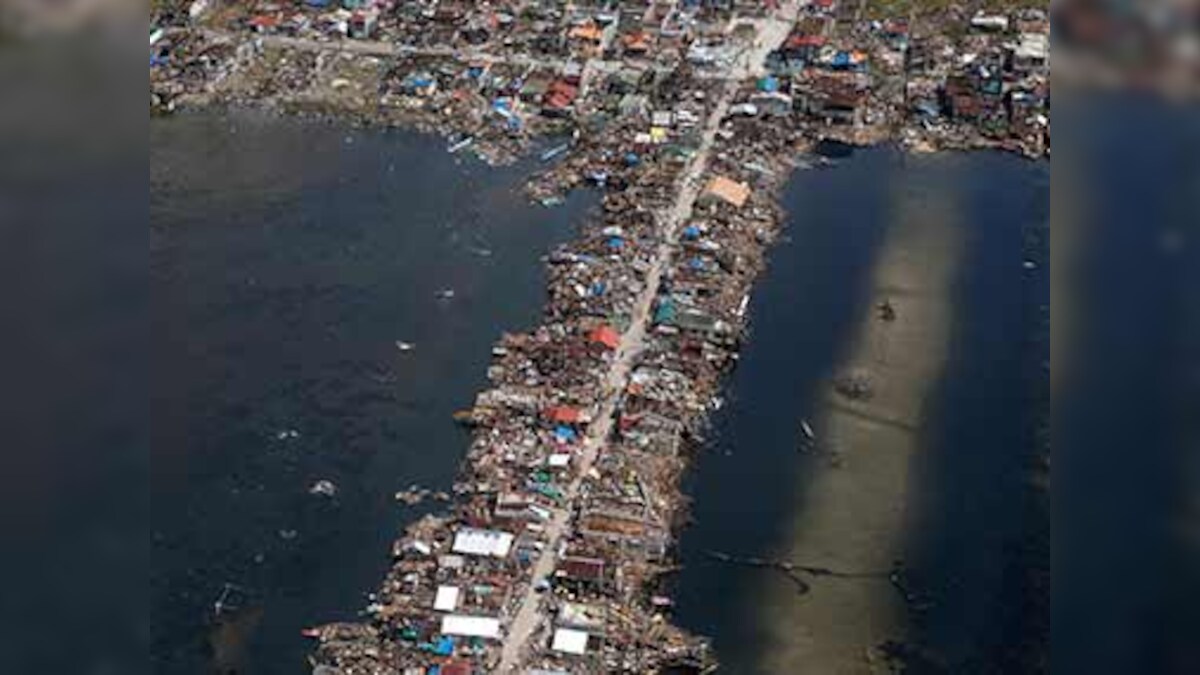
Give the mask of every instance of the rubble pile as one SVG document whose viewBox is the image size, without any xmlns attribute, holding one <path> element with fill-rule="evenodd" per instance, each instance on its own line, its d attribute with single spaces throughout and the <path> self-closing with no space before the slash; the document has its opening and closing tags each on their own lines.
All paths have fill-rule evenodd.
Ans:
<svg viewBox="0 0 1200 675">
<path fill-rule="evenodd" d="M 1006 13 L 988 12 L 981 3 L 976 10 L 956 5 L 934 14 L 858 19 L 858 4 L 823 1 L 812 3 L 780 49 L 770 55 L 767 67 L 779 81 L 770 83 L 768 92 L 778 92 L 781 112 L 799 115 L 798 123 L 813 137 L 863 145 L 895 139 L 911 150 L 929 152 L 940 149 L 994 148 L 1039 157 L 1049 154 L 1049 22 L 1045 10 L 1029 8 Z"/>
</svg>

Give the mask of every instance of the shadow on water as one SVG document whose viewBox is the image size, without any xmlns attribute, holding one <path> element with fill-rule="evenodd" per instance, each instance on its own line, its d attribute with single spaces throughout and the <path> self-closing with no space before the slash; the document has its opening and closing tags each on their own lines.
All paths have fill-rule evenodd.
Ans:
<svg viewBox="0 0 1200 675">
<path fill-rule="evenodd" d="M 710 438 L 685 482 L 684 491 L 693 498 L 691 521 L 681 535 L 680 550 L 684 568 L 676 580 L 679 622 L 691 630 L 713 637 L 724 672 L 752 674 L 760 644 L 757 612 L 747 601 L 760 570 L 726 565 L 711 559 L 705 551 L 715 550 L 744 555 L 768 555 L 786 534 L 796 501 L 797 479 L 818 457 L 800 452 L 801 420 L 812 415 L 821 386 L 839 361 L 866 299 L 869 273 L 885 224 L 886 196 L 880 176 L 896 170 L 901 158 L 888 149 L 859 151 L 852 160 L 828 170 L 797 172 L 782 195 L 789 216 L 784 239 L 770 251 L 770 267 L 755 289 L 750 308 L 750 335 L 739 366 L 727 384 L 727 405 L 714 417 Z"/>
<path fill-rule="evenodd" d="M 528 205 L 519 192 L 522 169 L 496 170 L 449 155 L 438 138 L 236 113 L 158 119 L 151 124 L 151 278 L 154 325 L 152 524 L 152 662 L 156 673 L 201 673 L 215 668 L 256 673 L 298 673 L 311 646 L 299 633 L 306 625 L 355 617 L 387 569 L 389 545 L 402 525 L 436 506 L 401 507 L 392 495 L 414 483 L 434 490 L 448 489 L 467 446 L 467 434 L 450 420 L 485 381 L 491 343 L 500 333 L 534 324 L 545 296 L 541 256 L 569 237 L 594 198 L 582 193 L 554 211 Z M 244 589 L 249 600 L 241 610 L 213 623 L 213 604 L 226 582 Z M 309 493 L 320 479 L 336 486 L 331 495 Z M 397 349 L 397 340 L 416 344 L 408 354 Z"/>
<path fill-rule="evenodd" d="M 751 305 L 751 334 L 738 369 L 730 378 L 728 404 L 714 419 L 713 434 L 687 481 L 695 519 L 683 532 L 680 546 L 684 568 L 677 578 L 678 620 L 688 628 L 713 637 L 723 673 L 763 673 L 764 616 L 754 604 L 756 581 L 777 571 L 719 564 L 705 554 L 713 550 L 770 558 L 786 545 L 789 524 L 806 517 L 793 512 L 822 457 L 798 451 L 800 420 L 810 414 L 833 370 L 843 361 L 866 302 L 873 264 L 892 217 L 889 195 L 895 191 L 944 192 L 966 210 L 958 219 L 967 226 L 966 256 L 951 313 L 956 324 L 949 364 L 924 435 L 937 440 L 915 468 L 917 491 L 928 494 L 911 505 L 917 525 L 911 545 L 916 577 L 938 570 L 947 574 L 949 602 L 915 620 L 911 643 L 879 645 L 914 672 L 942 672 L 950 654 L 964 655 L 957 661 L 992 662 L 991 672 L 1003 671 L 998 642 L 1012 648 L 1021 641 L 1019 620 L 1029 596 L 1046 589 L 1025 588 L 1024 557 L 1012 555 L 1042 523 L 1029 524 L 1027 468 L 1039 420 L 1039 383 L 1048 325 L 1042 312 L 1047 285 L 1024 262 L 1044 265 L 1049 169 L 1001 155 L 959 155 L 909 160 L 891 149 L 857 151 L 830 171 L 797 173 L 786 192 L 790 244 L 777 247 Z M 987 495 L 972 503 L 973 491 Z"/>
<path fill-rule="evenodd" d="M 856 152 L 856 147 L 847 143 L 828 139 L 823 139 L 817 143 L 812 151 L 819 156 L 831 159 L 845 159 L 850 157 Z"/>
</svg>

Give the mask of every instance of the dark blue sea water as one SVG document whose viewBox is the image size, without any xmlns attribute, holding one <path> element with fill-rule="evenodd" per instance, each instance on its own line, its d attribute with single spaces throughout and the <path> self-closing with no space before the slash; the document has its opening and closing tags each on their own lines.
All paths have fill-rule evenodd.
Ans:
<svg viewBox="0 0 1200 675">
<path fill-rule="evenodd" d="M 590 202 L 585 194 L 552 211 L 529 206 L 518 190 L 528 167 L 497 170 L 449 156 L 440 140 L 410 134 L 356 131 L 337 126 L 240 114 L 159 119 L 151 125 L 151 273 L 153 330 L 152 465 L 152 657 L 155 673 L 193 673 L 231 667 L 247 673 L 302 673 L 308 645 L 298 632 L 305 626 L 354 616 L 383 577 L 398 529 L 423 510 L 399 505 L 392 495 L 411 484 L 448 489 L 468 438 L 450 419 L 484 383 L 491 343 L 503 332 L 535 324 L 545 292 L 540 256 L 570 237 Z M 243 607 L 215 632 L 213 606 L 227 582 L 238 587 L 230 599 Z M 308 493 L 319 479 L 337 485 L 333 499 Z M 402 354 L 395 341 L 414 343 L 416 349 Z"/>
<path fill-rule="evenodd" d="M 1064 108 L 1077 122 L 1064 130 L 1065 152 L 1056 169 L 1056 198 L 1071 207 L 1055 219 L 1071 225 L 1072 259 L 1064 273 L 1071 300 L 1066 322 L 1069 348 L 1060 356 L 1064 370 L 1055 401 L 1054 454 L 1055 534 L 1053 671 L 1103 673 L 1200 673 L 1200 409 L 1200 180 L 1200 117 L 1198 107 L 1115 97 L 1074 102 Z"/>
<path fill-rule="evenodd" d="M 796 419 L 813 414 L 830 376 L 844 357 L 865 308 L 867 286 L 884 234 L 904 215 L 895 212 L 893 193 L 917 193 L 957 210 L 946 217 L 962 229 L 963 251 L 952 293 L 950 350 L 943 380 L 933 387 L 932 413 L 919 432 L 930 440 L 915 461 L 905 561 L 913 585 L 934 601 L 930 610 L 912 615 L 914 643 L 946 664 L 945 672 L 1022 672 L 1003 667 L 1026 630 L 1007 623 L 1047 591 L 1026 579 L 1025 542 L 1035 537 L 1048 546 L 1044 512 L 1029 505 L 1034 496 L 1027 476 L 1035 463 L 1039 424 L 1044 425 L 1049 333 L 1048 251 L 1049 166 L 995 153 L 908 158 L 890 148 L 856 152 L 828 170 L 796 174 L 785 195 L 789 241 L 771 252 L 770 267 L 755 292 L 751 312 L 752 334 L 728 386 L 729 404 L 714 420 L 713 437 L 701 454 L 689 482 L 695 522 L 685 531 L 681 546 L 686 567 L 677 579 L 680 622 L 714 638 L 726 673 L 767 673 L 760 661 L 763 626 L 753 590 L 759 575 L 775 575 L 775 571 L 727 566 L 704 558 L 708 548 L 772 557 L 793 526 L 803 527 L 805 512 L 792 514 L 818 457 L 796 452 Z"/>
<path fill-rule="evenodd" d="M 796 453 L 794 421 L 842 357 L 862 311 L 872 263 L 892 221 L 888 191 L 909 190 L 945 196 L 963 233 L 964 257 L 955 281 L 948 366 L 932 392 L 927 447 L 914 468 L 920 499 L 914 501 L 904 560 L 923 609 L 910 613 L 910 672 L 1041 673 L 1083 673 L 1194 673 L 1200 560 L 1180 535 L 1200 474 L 1180 449 L 1194 431 L 1200 306 L 1193 245 L 1174 258 L 1164 253 L 1162 224 L 1194 234 L 1197 116 L 1145 104 L 1074 130 L 1088 139 L 1056 175 L 1054 206 L 1086 204 L 1070 246 L 1080 254 L 1071 278 L 1065 369 L 1052 395 L 1048 379 L 1050 167 L 1002 155 L 977 154 L 908 159 L 888 149 L 855 152 L 830 170 L 797 173 L 784 196 L 791 220 L 751 305 L 752 334 L 687 486 L 695 518 L 680 542 L 684 571 L 675 579 L 680 623 L 713 637 L 727 673 L 756 673 L 758 616 L 747 596 L 754 570 L 715 566 L 699 553 L 736 539 L 744 553 L 773 550 L 804 487 L 804 456 Z M 500 332 L 534 323 L 544 294 L 538 257 L 569 236 L 589 204 L 585 195 L 552 212 L 529 207 L 516 192 L 524 169 L 496 170 L 457 161 L 433 138 L 240 115 L 157 120 L 151 125 L 152 473 L 152 664 L 156 673 L 196 673 L 229 666 L 248 673 L 301 673 L 307 647 L 297 630 L 313 623 L 352 616 L 381 578 L 395 531 L 422 511 L 397 506 L 391 495 L 408 484 L 448 487 L 467 439 L 448 419 L 483 383 L 490 344 Z M 241 587 L 244 611 L 215 633 L 211 605 L 227 581 Z M 339 486 L 333 500 L 307 494 L 320 478 Z M 1054 460 L 1047 476 L 1051 400 L 1056 414 Z M 1050 505 L 1055 507 L 1055 564 L 1050 563 Z M 395 340 L 413 342 L 417 349 L 402 355 Z"/>
</svg>

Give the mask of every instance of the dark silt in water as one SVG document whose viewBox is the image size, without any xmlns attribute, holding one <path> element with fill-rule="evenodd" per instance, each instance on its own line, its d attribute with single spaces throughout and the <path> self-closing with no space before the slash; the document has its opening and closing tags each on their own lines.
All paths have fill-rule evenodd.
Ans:
<svg viewBox="0 0 1200 675">
<path fill-rule="evenodd" d="M 582 194 L 554 211 L 528 205 L 518 190 L 529 167 L 496 170 L 446 154 L 441 140 L 412 134 L 354 130 L 323 124 L 237 113 L 154 120 L 151 126 L 151 287 L 153 322 L 152 626 L 153 672 L 301 673 L 310 644 L 299 633 L 304 626 L 355 617 L 387 570 L 390 543 L 404 524 L 432 507 L 404 507 L 392 495 L 412 484 L 448 490 L 469 439 L 450 419 L 484 385 L 491 344 L 503 332 L 535 325 L 545 294 L 540 256 L 571 236 L 592 198 Z M 214 606 L 228 582 L 227 604 L 240 608 L 214 622 Z M 337 486 L 332 498 L 308 493 L 322 479 Z M 401 353 L 397 340 L 416 346 Z"/>
<path fill-rule="evenodd" d="M 915 461 L 904 556 L 910 583 L 927 609 L 910 613 L 908 642 L 900 647 L 915 672 L 925 664 L 942 664 L 934 672 L 1014 672 L 1008 654 L 1013 649 L 1044 652 L 1044 625 L 1019 623 L 1033 598 L 1046 592 L 1028 579 L 1049 564 L 1026 551 L 1048 547 L 1044 509 L 1039 508 L 1029 480 L 1045 412 L 1045 362 L 1049 348 L 1047 259 L 1048 252 L 1049 166 L 998 154 L 955 154 L 911 159 L 889 149 L 873 149 L 842 156 L 830 170 L 796 173 L 782 198 L 789 214 L 787 242 L 776 247 L 751 303 L 751 336 L 728 386 L 728 405 L 714 417 L 712 435 L 688 480 L 695 521 L 684 531 L 680 546 L 685 567 L 676 580 L 681 624 L 713 637 L 725 673 L 763 673 L 760 614 L 754 604 L 755 576 L 779 572 L 726 565 L 706 558 L 709 549 L 770 557 L 779 551 L 793 521 L 803 527 L 805 513 L 792 514 L 817 457 L 797 451 L 800 419 L 813 416 L 832 371 L 846 356 L 867 301 L 872 269 L 885 233 L 895 217 L 889 194 L 897 190 L 939 195 L 962 211 L 950 219 L 962 226 L 964 246 L 952 292 L 950 350 L 942 381 L 933 384 L 932 414 L 921 431 L 928 444 Z"/>
</svg>

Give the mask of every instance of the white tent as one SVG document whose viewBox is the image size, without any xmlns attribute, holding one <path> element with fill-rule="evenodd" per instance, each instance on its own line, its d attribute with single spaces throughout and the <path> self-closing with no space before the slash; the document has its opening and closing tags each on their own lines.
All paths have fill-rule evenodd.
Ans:
<svg viewBox="0 0 1200 675">
<path fill-rule="evenodd" d="M 586 653 L 589 634 L 584 631 L 563 628 L 559 628 L 555 631 L 551 648 L 554 651 L 578 655 Z"/>
<path fill-rule="evenodd" d="M 500 619 L 489 617 L 457 615 L 446 615 L 442 620 L 440 633 L 444 635 L 491 638 L 495 639 L 500 637 Z"/>
<path fill-rule="evenodd" d="M 439 586 L 434 602 L 434 609 L 440 611 L 451 612 L 457 608 L 460 594 L 460 589 L 455 586 Z"/>
<path fill-rule="evenodd" d="M 502 558 L 507 556 L 512 545 L 515 536 L 510 533 L 494 530 L 484 530 L 469 528 L 465 528 L 458 531 L 455 536 L 452 548 L 452 552 L 472 555 L 489 556 Z"/>
</svg>

